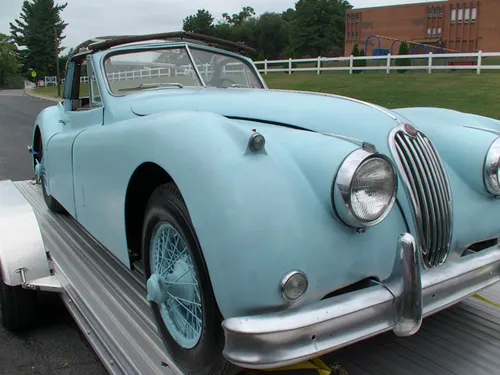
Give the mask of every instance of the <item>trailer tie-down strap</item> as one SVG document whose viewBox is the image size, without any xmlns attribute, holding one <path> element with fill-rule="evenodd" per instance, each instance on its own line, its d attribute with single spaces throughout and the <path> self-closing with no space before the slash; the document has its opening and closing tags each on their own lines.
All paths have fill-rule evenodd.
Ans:
<svg viewBox="0 0 500 375">
<path fill-rule="evenodd" d="M 473 297 L 494 307 L 499 308 L 500 308 L 500 304 L 494 302 L 484 297 L 479 295 L 480 294 L 474 294 Z"/>
</svg>

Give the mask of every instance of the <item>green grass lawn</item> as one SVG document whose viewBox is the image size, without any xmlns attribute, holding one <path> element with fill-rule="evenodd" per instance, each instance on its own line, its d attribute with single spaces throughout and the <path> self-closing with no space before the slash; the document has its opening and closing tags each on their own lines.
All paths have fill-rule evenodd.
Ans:
<svg viewBox="0 0 500 375">
<path fill-rule="evenodd" d="M 314 73 L 295 73 L 291 75 L 283 73 L 272 73 L 264 77 L 269 87 L 273 88 L 312 91 L 331 93 L 347 96 L 374 103 L 389 108 L 424 106 L 441 107 L 479 114 L 500 119 L 500 73 L 479 75 L 469 72 L 445 73 L 428 74 L 407 72 L 403 74 L 395 73 L 388 74 L 382 73 L 365 73 L 352 75 L 336 73 L 318 75 Z"/>
<path fill-rule="evenodd" d="M 312 91 L 338 94 L 363 100 L 390 108 L 425 106 L 440 107 L 478 114 L 500 119 L 500 73 L 492 72 L 479 75 L 470 72 L 438 73 L 429 74 L 418 72 L 408 72 L 401 74 L 395 72 L 390 74 L 371 72 L 351 75 L 343 73 L 327 73 L 318 75 L 313 72 L 300 72 L 290 75 L 281 72 L 264 75 L 269 88 Z M 35 89 L 38 94 L 57 97 L 57 86 Z M 82 85 L 82 92 L 88 92 L 88 85 Z"/>
</svg>

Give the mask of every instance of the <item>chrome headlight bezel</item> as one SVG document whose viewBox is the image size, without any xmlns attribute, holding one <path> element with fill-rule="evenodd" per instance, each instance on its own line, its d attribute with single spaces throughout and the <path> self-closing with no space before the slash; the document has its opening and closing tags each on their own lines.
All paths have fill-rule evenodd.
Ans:
<svg viewBox="0 0 500 375">
<path fill-rule="evenodd" d="M 390 158 L 385 155 L 370 152 L 364 149 L 357 149 L 349 154 L 343 161 L 333 182 L 332 191 L 332 204 L 334 211 L 342 223 L 348 226 L 359 229 L 375 226 L 384 220 L 392 210 L 397 196 L 398 176 L 394 164 Z M 379 159 L 386 163 L 390 168 L 394 181 L 394 185 L 391 198 L 388 202 L 385 209 L 382 214 L 375 219 L 370 221 L 364 221 L 359 218 L 353 213 L 351 199 L 351 192 L 352 182 L 356 174 L 361 166 L 371 159 Z"/>
<path fill-rule="evenodd" d="M 484 176 L 484 182 L 487 192 L 495 196 L 500 196 L 500 137 L 497 137 L 490 147 L 486 155 L 483 174 Z"/>
</svg>

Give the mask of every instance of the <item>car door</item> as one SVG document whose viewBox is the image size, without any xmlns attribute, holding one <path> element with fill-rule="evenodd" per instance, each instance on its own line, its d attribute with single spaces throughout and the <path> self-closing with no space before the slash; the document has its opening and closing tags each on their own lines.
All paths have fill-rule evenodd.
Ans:
<svg viewBox="0 0 500 375">
<path fill-rule="evenodd" d="M 47 162 L 47 168 L 49 172 L 48 180 L 50 192 L 69 213 L 76 218 L 77 214 L 75 204 L 73 159 L 72 155 L 74 142 L 78 135 L 92 127 L 103 126 L 103 108 L 99 95 L 93 95 L 93 87 L 92 80 L 93 74 L 92 63 L 88 56 L 82 56 L 69 61 L 62 103 L 59 107 L 61 114 L 62 131 L 51 137 L 48 143 Z"/>
</svg>

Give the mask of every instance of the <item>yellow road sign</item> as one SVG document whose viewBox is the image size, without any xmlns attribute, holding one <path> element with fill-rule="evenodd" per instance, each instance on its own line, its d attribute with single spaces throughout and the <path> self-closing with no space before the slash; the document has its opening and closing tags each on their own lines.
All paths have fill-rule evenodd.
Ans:
<svg viewBox="0 0 500 375">
<path fill-rule="evenodd" d="M 31 74 L 31 75 L 34 79 L 37 75 L 36 71 L 32 71 Z"/>
</svg>

